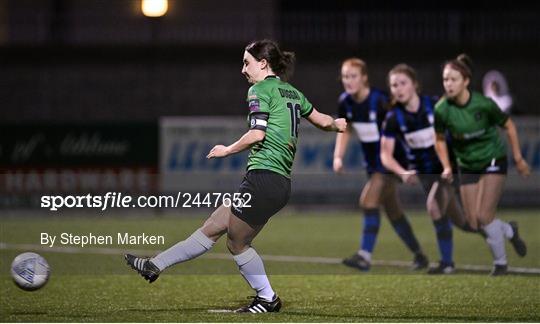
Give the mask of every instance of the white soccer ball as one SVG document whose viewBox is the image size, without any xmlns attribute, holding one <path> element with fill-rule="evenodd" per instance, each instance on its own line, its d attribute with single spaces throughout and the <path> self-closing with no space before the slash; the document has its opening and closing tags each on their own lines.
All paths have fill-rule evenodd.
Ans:
<svg viewBox="0 0 540 324">
<path fill-rule="evenodd" d="M 36 290 L 44 286 L 48 281 L 50 273 L 50 268 L 46 260 L 41 256 L 35 253 L 27 252 L 19 255 L 14 259 L 11 265 L 11 274 L 16 285 L 22 289 L 29 291 Z"/>
</svg>

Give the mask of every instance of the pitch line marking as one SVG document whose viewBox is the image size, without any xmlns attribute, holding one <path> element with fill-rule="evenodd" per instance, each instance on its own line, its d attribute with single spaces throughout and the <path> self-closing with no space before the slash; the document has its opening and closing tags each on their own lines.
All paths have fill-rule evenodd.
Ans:
<svg viewBox="0 0 540 324">
<path fill-rule="evenodd" d="M 33 244 L 16 244 L 0 242 L 0 250 L 27 250 L 40 251 L 54 253 L 81 254 L 121 255 L 127 253 L 138 255 L 154 255 L 160 253 L 160 250 L 154 250 L 144 249 L 138 250 L 115 248 L 102 248 L 90 247 L 86 248 L 72 247 L 50 247 Z M 321 257 L 295 256 L 273 255 L 260 255 L 264 261 L 285 262 L 310 263 L 317 264 L 341 264 L 343 260 L 339 258 Z M 399 267 L 410 267 L 412 262 L 395 260 L 373 260 L 372 265 Z M 457 265 L 455 269 L 460 270 L 484 272 L 492 270 L 492 266 L 480 265 Z M 519 274 L 540 274 L 540 268 L 514 267 L 509 267 L 507 272 Z M 224 260 L 232 260 L 232 255 L 224 253 L 208 253 L 201 256 L 202 258 Z M 433 267 L 437 264 L 431 264 Z"/>
</svg>

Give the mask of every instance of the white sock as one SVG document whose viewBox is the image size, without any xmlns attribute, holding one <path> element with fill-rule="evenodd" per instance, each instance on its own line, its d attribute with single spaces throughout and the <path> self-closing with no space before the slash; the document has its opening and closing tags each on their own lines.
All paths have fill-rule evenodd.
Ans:
<svg viewBox="0 0 540 324">
<path fill-rule="evenodd" d="M 236 255 L 233 257 L 239 268 L 242 275 L 248 283 L 256 292 L 258 296 L 266 300 L 271 301 L 275 294 L 272 289 L 265 271 L 263 261 L 253 248 L 249 248 L 249 249 L 240 254 Z"/>
<path fill-rule="evenodd" d="M 494 222 L 497 222 L 501 228 L 506 239 L 510 239 L 513 237 L 514 233 L 513 229 L 512 228 L 509 223 L 503 221 L 499 219 L 494 219 L 493 223 Z"/>
<path fill-rule="evenodd" d="M 489 246 L 493 256 L 495 265 L 506 265 L 507 263 L 505 247 L 505 239 L 502 227 L 500 223 L 495 220 L 489 224 L 482 227 L 487 236 L 486 241 Z"/>
<path fill-rule="evenodd" d="M 366 261 L 371 262 L 371 253 L 367 251 L 363 250 L 360 250 L 356 253 L 360 256 L 363 257 Z"/>
<path fill-rule="evenodd" d="M 162 271 L 167 268 L 175 264 L 190 260 L 203 254 L 212 248 L 215 243 L 202 232 L 200 228 L 193 233 L 193 234 L 183 241 L 179 242 L 173 246 L 159 254 L 150 260 Z"/>
</svg>

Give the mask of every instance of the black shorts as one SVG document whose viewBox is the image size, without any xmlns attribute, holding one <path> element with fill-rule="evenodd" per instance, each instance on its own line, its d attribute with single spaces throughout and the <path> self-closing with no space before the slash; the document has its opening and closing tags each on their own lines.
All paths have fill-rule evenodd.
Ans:
<svg viewBox="0 0 540 324">
<path fill-rule="evenodd" d="M 441 174 L 439 173 L 435 173 L 433 174 L 418 174 L 418 177 L 425 193 L 428 194 L 430 191 L 434 183 L 438 181 L 441 181 Z"/>
<path fill-rule="evenodd" d="M 401 178 L 401 177 L 392 172 L 381 172 L 378 171 L 374 172 L 367 172 L 367 178 L 370 179 L 375 174 L 382 174 L 385 181 L 397 181 L 398 184 L 404 183 L 403 182 Z"/>
<path fill-rule="evenodd" d="M 440 183 L 444 182 L 448 182 L 442 178 L 442 164 L 440 168 L 435 168 L 432 173 L 419 173 L 418 176 L 423 189 L 426 194 L 430 192 L 432 187 L 435 182 L 440 182 Z M 452 164 L 453 176 L 453 180 L 451 184 L 455 193 L 459 194 L 459 189 L 460 183 L 458 175 L 457 169 L 454 164 Z"/>
<path fill-rule="evenodd" d="M 275 214 L 287 204 L 289 200 L 291 192 L 291 182 L 289 178 L 274 172 L 267 170 L 249 170 L 246 174 L 237 192 L 243 197 L 248 193 L 251 199 L 246 204 L 250 206 L 238 206 L 240 207 L 231 206 L 231 212 L 236 216 L 251 225 L 263 225 Z"/>
<path fill-rule="evenodd" d="M 502 174 L 506 175 L 507 173 L 508 165 L 507 158 L 505 157 L 497 160 L 494 160 L 486 166 L 480 170 L 472 170 L 460 167 L 459 172 L 460 184 L 464 185 L 477 183 L 482 175 L 487 174 Z"/>
</svg>

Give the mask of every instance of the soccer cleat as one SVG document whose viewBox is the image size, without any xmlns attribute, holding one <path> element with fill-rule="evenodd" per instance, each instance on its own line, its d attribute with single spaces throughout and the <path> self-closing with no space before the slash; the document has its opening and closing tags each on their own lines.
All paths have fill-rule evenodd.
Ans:
<svg viewBox="0 0 540 324">
<path fill-rule="evenodd" d="M 490 275 L 491 276 L 497 276 L 506 275 L 508 271 L 507 266 L 508 265 L 494 265 L 494 267 L 491 272 Z"/>
<path fill-rule="evenodd" d="M 370 268 L 370 262 L 365 259 L 365 258 L 356 253 L 351 256 L 351 257 L 344 259 L 343 259 L 342 263 L 347 266 L 354 268 L 356 268 L 362 271 L 368 271 Z"/>
<path fill-rule="evenodd" d="M 275 295 L 272 301 L 268 301 L 261 298 L 259 296 L 255 296 L 251 304 L 240 308 L 234 311 L 237 313 L 260 313 L 275 312 L 279 312 L 282 305 L 280 298 Z"/>
<path fill-rule="evenodd" d="M 426 256 L 422 253 L 416 253 L 413 261 L 412 270 L 418 270 L 427 268 L 429 264 L 429 262 Z"/>
<path fill-rule="evenodd" d="M 513 221 L 512 221 L 508 224 L 512 227 L 514 234 L 510 241 L 513 247 L 516 252 L 520 257 L 524 257 L 525 256 L 527 252 L 527 248 L 525 242 L 520 238 L 518 230 L 518 226 L 517 222 Z"/>
<path fill-rule="evenodd" d="M 440 262 L 439 261 L 439 265 L 437 267 L 431 268 L 428 270 L 427 274 L 435 275 L 444 274 L 451 274 L 455 272 L 455 267 L 453 262 L 449 264 L 448 263 Z"/>
<path fill-rule="evenodd" d="M 151 283 L 158 279 L 160 272 L 159 268 L 154 264 L 147 258 L 140 258 L 130 254 L 125 254 L 124 257 L 127 263 L 130 267 L 138 272 L 143 278 Z"/>
</svg>

